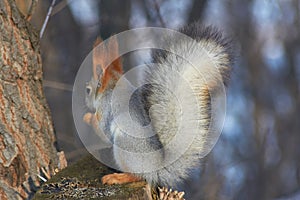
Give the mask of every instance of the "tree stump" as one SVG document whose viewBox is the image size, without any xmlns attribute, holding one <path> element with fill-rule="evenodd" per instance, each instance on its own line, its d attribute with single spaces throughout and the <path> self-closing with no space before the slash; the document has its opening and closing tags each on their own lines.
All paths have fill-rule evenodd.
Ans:
<svg viewBox="0 0 300 200">
<path fill-rule="evenodd" d="M 107 199 L 112 200 L 114 199 L 119 200 L 127 199 L 136 200 L 141 199 L 145 200 L 156 199 L 151 197 L 156 195 L 154 191 L 146 182 L 139 182 L 131 183 L 120 185 L 102 185 L 101 180 L 102 176 L 115 172 L 113 170 L 105 166 L 98 161 L 93 156 L 89 155 L 73 165 L 69 166 L 61 171 L 44 184 L 34 197 L 33 200 L 54 199 L 99 199 L 103 200 Z"/>
</svg>

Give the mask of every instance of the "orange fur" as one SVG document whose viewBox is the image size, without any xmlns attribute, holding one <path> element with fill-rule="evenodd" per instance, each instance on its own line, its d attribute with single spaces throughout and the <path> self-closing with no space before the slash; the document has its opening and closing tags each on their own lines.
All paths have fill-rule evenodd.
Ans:
<svg viewBox="0 0 300 200">
<path fill-rule="evenodd" d="M 101 180 L 102 182 L 102 184 L 112 185 L 115 184 L 122 184 L 126 183 L 137 182 L 142 181 L 142 179 L 133 175 L 134 174 L 126 173 L 113 173 L 115 174 L 110 174 L 103 176 Z"/>
<path fill-rule="evenodd" d="M 116 83 L 119 77 L 119 75 L 123 73 L 123 71 L 121 59 L 119 56 L 119 51 L 117 38 L 116 36 L 112 36 L 112 37 L 108 42 L 107 44 L 99 46 L 99 45 L 102 41 L 102 39 L 101 38 L 97 38 L 94 44 L 93 57 L 93 77 L 95 80 L 99 80 L 101 84 L 101 88 L 98 88 L 98 92 L 102 92 L 106 90 L 110 82 L 115 83 Z M 102 76 L 99 75 L 102 70 Z M 110 61 L 114 59 L 114 60 L 111 64 Z"/>
</svg>

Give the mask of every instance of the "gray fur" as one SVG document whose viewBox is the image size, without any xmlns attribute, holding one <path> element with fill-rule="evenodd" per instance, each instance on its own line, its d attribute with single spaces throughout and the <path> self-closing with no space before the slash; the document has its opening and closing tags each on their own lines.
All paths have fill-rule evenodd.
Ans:
<svg viewBox="0 0 300 200">
<path fill-rule="evenodd" d="M 157 51 L 153 53 L 153 60 L 157 65 L 149 65 L 145 77 L 151 85 L 147 85 L 135 92 L 129 102 L 131 119 L 120 119 L 129 126 L 132 120 L 143 126 L 149 126 L 151 131 L 153 131 L 153 135 L 145 139 L 131 136 L 125 133 L 117 123 L 115 117 L 116 108 L 112 108 L 110 105 L 112 90 L 107 90 L 102 94 L 93 94 L 92 101 L 87 101 L 91 107 L 102 113 L 102 120 L 99 124 L 100 129 L 110 136 L 114 144 L 114 158 L 118 166 L 121 171 L 133 172 L 137 175 L 145 179 L 152 184 L 157 184 L 165 186 L 173 186 L 187 178 L 190 170 L 199 164 L 201 156 L 213 148 L 209 146 L 211 133 L 209 127 L 211 118 L 210 101 L 210 95 L 202 92 L 208 87 L 213 93 L 218 77 L 218 71 L 221 74 L 222 82 L 226 84 L 231 70 L 232 60 L 232 52 L 228 42 L 219 31 L 210 27 L 204 29 L 196 23 L 179 30 L 183 33 L 193 38 L 196 43 L 189 43 L 185 40 L 175 41 L 171 38 L 166 38 L 166 44 L 198 65 L 199 73 L 186 60 L 176 55 L 167 52 Z M 177 140 L 177 143 L 171 144 L 173 140 L 178 132 L 186 134 L 188 139 L 193 134 L 195 134 L 192 141 Z M 185 89 L 185 83 L 191 87 L 193 94 Z M 176 76 L 176 72 L 183 77 L 186 82 Z M 128 105 L 119 105 L 116 107 L 121 108 Z M 193 95 L 198 96 L 193 101 Z M 196 56 L 200 49 L 200 56 Z M 124 90 L 131 90 L 131 88 L 125 88 Z M 187 118 L 182 119 L 183 116 L 187 116 Z M 177 152 L 184 152 L 182 155 Z M 192 129 L 195 125 L 197 129 Z"/>
</svg>

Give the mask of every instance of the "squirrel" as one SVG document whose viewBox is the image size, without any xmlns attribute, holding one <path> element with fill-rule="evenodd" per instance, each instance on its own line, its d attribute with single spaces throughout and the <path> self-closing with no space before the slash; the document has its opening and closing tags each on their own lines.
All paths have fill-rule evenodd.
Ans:
<svg viewBox="0 0 300 200">
<path fill-rule="evenodd" d="M 189 176 L 189 171 L 200 164 L 201 156 L 212 149 L 211 141 L 214 130 L 209 129 L 212 122 L 212 96 L 220 85 L 228 83 L 233 63 L 233 53 L 230 40 L 224 37 L 221 32 L 211 26 L 203 27 L 198 22 L 180 28 L 179 32 L 193 39 L 194 43 L 190 43 L 185 39 L 166 38 L 165 43 L 172 49 L 183 54 L 186 58 L 191 59 L 195 66 L 179 56 L 162 50 L 156 50 L 152 53 L 153 65 L 148 64 L 143 77 L 148 83 L 134 91 L 127 105 L 118 105 L 120 109 L 128 105 L 131 119 L 142 126 L 147 126 L 149 129 L 143 133 L 147 137 L 137 137 L 123 130 L 117 122 L 121 121 L 130 126 L 127 118 L 118 117 L 111 105 L 114 90 L 123 76 L 122 60 L 118 58 L 111 63 L 107 63 L 108 58 L 118 57 L 118 41 L 114 35 L 103 49 L 93 48 L 93 75 L 91 81 L 86 84 L 86 104 L 94 113 L 89 112 L 84 115 L 84 121 L 92 126 L 96 132 L 102 131 L 113 145 L 113 158 L 119 170 L 125 172 L 106 175 L 102 179 L 103 184 L 116 184 L 144 180 L 152 185 L 174 186 Z M 102 39 L 96 39 L 94 47 L 101 43 Z M 146 129 L 139 129 L 136 131 L 142 131 Z"/>
</svg>

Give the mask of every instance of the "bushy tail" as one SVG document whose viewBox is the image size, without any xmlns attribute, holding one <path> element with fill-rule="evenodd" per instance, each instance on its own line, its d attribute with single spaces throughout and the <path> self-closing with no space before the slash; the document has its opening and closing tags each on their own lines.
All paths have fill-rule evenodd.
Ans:
<svg viewBox="0 0 300 200">
<path fill-rule="evenodd" d="M 222 120 L 220 116 L 224 116 L 224 110 L 219 108 L 225 106 L 224 102 L 224 86 L 228 81 L 232 64 L 232 52 L 229 41 L 222 36 L 221 32 L 211 27 L 203 28 L 197 23 L 181 28 L 180 32 L 190 37 L 167 38 L 166 43 L 170 52 L 160 50 L 153 53 L 153 65 L 150 65 L 146 74 L 147 82 L 151 83 L 146 96 L 146 101 L 149 108 L 149 114 L 153 128 L 164 148 L 164 156 L 166 165 L 154 174 L 146 174 L 145 177 L 149 182 L 157 182 L 166 185 L 172 185 L 179 180 L 186 177 L 189 169 L 193 167 L 199 163 L 200 158 L 205 156 L 212 148 L 216 142 L 221 132 Z"/>
</svg>

